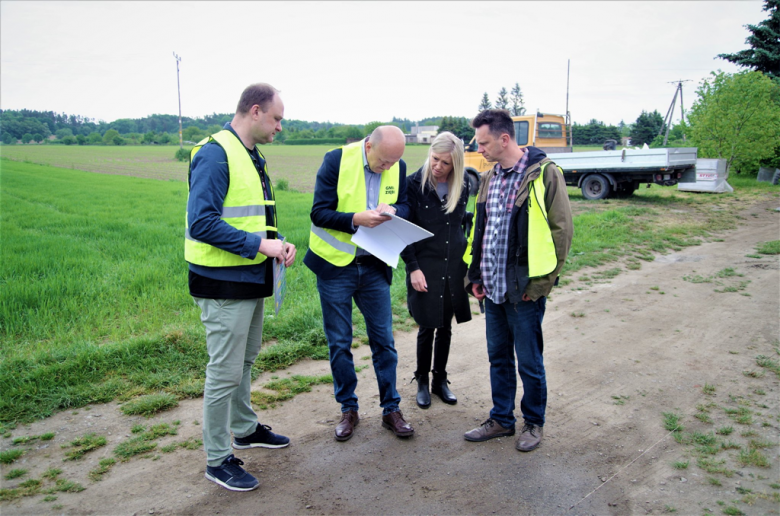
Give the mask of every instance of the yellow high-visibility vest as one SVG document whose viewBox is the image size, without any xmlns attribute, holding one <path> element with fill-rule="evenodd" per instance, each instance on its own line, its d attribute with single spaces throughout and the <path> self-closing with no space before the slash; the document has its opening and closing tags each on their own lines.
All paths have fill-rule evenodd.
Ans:
<svg viewBox="0 0 780 516">
<path fill-rule="evenodd" d="M 529 278 L 544 276 L 554 271 L 557 265 L 557 256 L 554 243 L 548 221 L 546 208 L 544 202 L 545 188 L 543 178 L 545 169 L 552 163 L 548 162 L 543 166 L 539 177 L 532 182 L 528 198 L 529 219 L 528 226 L 528 256 Z M 559 167 L 555 166 L 555 169 L 562 173 Z"/>
<path fill-rule="evenodd" d="M 266 220 L 266 206 L 275 205 L 273 188 L 269 179 L 268 184 L 271 200 L 265 200 L 259 173 L 242 142 L 230 130 L 223 130 L 200 141 L 191 152 L 191 160 L 206 143 L 213 142 L 221 146 L 227 155 L 229 175 L 229 187 L 223 203 L 223 210 L 220 218 L 237 229 L 258 235 L 265 239 L 268 231 L 278 231 L 273 220 L 270 226 Z M 259 253 L 251 260 L 194 239 L 190 234 L 187 214 L 185 238 L 185 260 L 190 263 L 211 267 L 225 267 L 260 264 L 268 257 Z M 267 176 L 267 165 L 264 170 Z"/>
<path fill-rule="evenodd" d="M 362 152 L 363 140 L 342 147 L 342 151 L 337 188 L 338 202 L 336 211 L 348 213 L 356 213 L 366 210 L 367 198 Z M 351 242 L 352 234 L 347 233 L 328 228 L 322 228 L 311 224 L 309 248 L 313 252 L 333 265 L 338 266 L 346 266 L 355 258 L 357 246 Z M 381 174 L 378 204 L 384 203 L 390 205 L 397 201 L 399 186 L 399 164 L 397 163 Z"/>
</svg>

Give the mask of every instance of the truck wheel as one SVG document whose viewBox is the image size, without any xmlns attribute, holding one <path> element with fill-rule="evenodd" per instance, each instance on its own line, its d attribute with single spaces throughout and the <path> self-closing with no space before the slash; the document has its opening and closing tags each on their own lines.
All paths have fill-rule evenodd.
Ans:
<svg viewBox="0 0 780 516">
<path fill-rule="evenodd" d="M 586 177 L 582 183 L 581 188 L 584 197 L 589 200 L 599 200 L 604 199 L 610 194 L 610 186 L 608 180 L 600 174 L 594 174 Z"/>
<path fill-rule="evenodd" d="M 473 196 L 477 194 L 479 186 L 480 180 L 479 174 L 475 170 L 471 169 L 466 169 L 465 174 L 468 180 L 469 190 L 469 196 Z"/>
</svg>

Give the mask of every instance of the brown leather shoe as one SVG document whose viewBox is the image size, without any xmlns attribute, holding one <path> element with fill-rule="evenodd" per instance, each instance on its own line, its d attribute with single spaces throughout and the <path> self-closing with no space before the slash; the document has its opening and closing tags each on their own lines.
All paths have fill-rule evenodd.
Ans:
<svg viewBox="0 0 780 516">
<path fill-rule="evenodd" d="M 398 437 L 409 437 L 414 434 L 414 430 L 410 424 L 405 421 L 401 412 L 402 411 L 396 411 L 382 416 L 382 426 L 391 430 Z"/>
<path fill-rule="evenodd" d="M 529 423 L 525 423 L 521 433 L 516 442 L 516 450 L 523 452 L 528 452 L 537 448 L 542 440 L 543 434 L 543 428 Z"/>
<path fill-rule="evenodd" d="M 335 439 L 338 441 L 345 441 L 351 438 L 353 434 L 354 428 L 359 422 L 359 416 L 357 411 L 349 410 L 350 411 L 342 412 L 341 419 L 335 429 Z"/>
</svg>

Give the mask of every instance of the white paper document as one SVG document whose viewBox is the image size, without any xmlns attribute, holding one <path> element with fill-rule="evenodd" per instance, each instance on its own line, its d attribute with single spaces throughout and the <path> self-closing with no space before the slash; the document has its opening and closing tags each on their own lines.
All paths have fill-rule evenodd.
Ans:
<svg viewBox="0 0 780 516">
<path fill-rule="evenodd" d="M 359 226 L 357 231 L 351 238 L 352 243 L 366 250 L 392 267 L 396 269 L 401 251 L 408 245 L 433 236 L 432 233 L 404 219 L 389 213 L 382 213 L 392 219 L 372 228 Z"/>
</svg>

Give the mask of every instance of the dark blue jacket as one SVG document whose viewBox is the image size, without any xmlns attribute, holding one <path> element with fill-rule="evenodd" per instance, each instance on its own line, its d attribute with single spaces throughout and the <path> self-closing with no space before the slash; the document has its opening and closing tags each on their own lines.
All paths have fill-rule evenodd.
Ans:
<svg viewBox="0 0 780 516">
<path fill-rule="evenodd" d="M 338 148 L 327 153 L 317 174 L 315 186 L 313 205 L 310 217 L 313 224 L 319 227 L 332 229 L 347 233 L 354 234 L 357 228 L 352 225 L 353 213 L 340 212 L 336 211 L 338 204 L 337 188 L 342 149 Z M 317 255 L 309 249 L 304 258 L 304 264 L 317 275 L 325 279 L 332 279 L 339 275 L 343 268 L 331 264 Z M 409 219 L 410 211 L 407 199 L 406 184 L 406 163 L 400 159 L 399 166 L 399 191 L 396 203 L 392 205 L 396 210 L 396 215 L 405 219 Z M 391 283 L 393 273 L 391 267 L 384 266 L 388 283 Z"/>
</svg>

